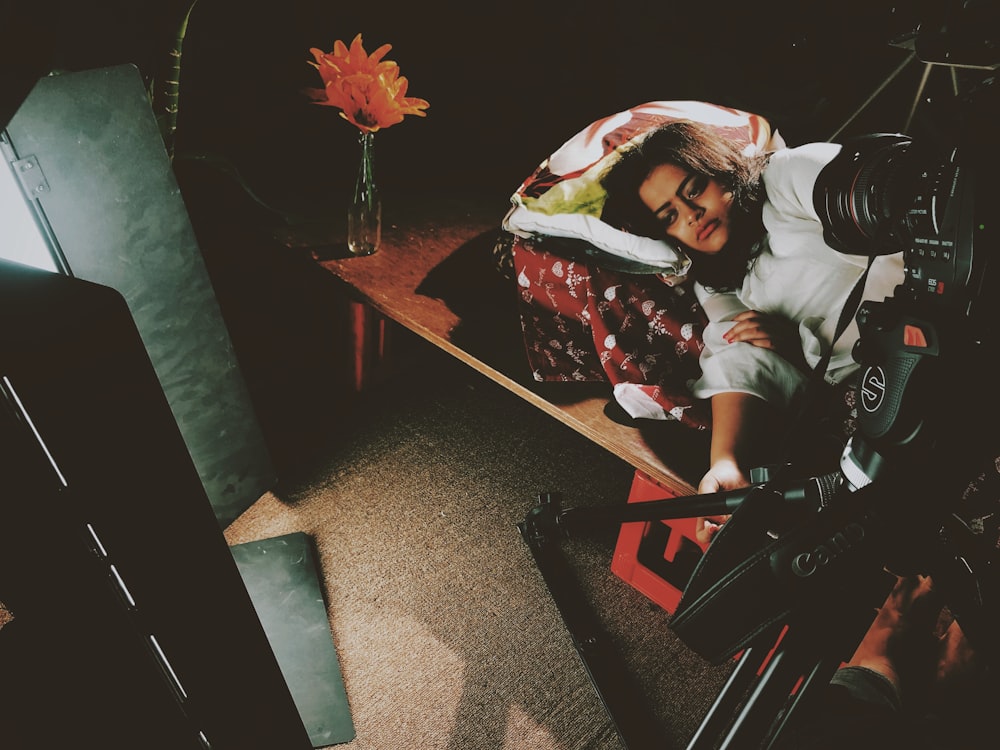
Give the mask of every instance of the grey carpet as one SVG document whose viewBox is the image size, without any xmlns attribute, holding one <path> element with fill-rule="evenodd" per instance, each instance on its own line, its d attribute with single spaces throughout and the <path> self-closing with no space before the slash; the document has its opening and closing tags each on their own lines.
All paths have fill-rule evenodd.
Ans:
<svg viewBox="0 0 1000 750">
<path fill-rule="evenodd" d="M 568 506 L 625 503 L 634 469 L 542 412 L 430 346 L 397 335 L 397 351 L 404 352 L 396 377 L 369 390 L 344 417 L 330 423 L 312 462 L 296 469 L 225 530 L 230 545 L 302 531 L 315 540 L 330 620 L 357 734 L 346 750 L 442 749 L 453 750 L 617 750 L 623 746 L 584 668 L 517 526 L 543 491 L 559 492 Z M 662 749 L 684 748 L 728 673 L 729 666 L 711 667 L 691 652 L 668 630 L 668 614 L 609 570 L 617 530 L 611 529 L 564 543 L 564 552 L 648 705 Z"/>
</svg>

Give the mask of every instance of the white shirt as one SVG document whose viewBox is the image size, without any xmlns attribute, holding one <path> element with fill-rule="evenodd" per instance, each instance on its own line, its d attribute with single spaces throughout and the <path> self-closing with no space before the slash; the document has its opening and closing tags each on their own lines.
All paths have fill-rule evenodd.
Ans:
<svg viewBox="0 0 1000 750">
<path fill-rule="evenodd" d="M 742 311 L 751 310 L 781 315 L 798 322 L 803 351 L 809 366 L 814 366 L 831 344 L 844 304 L 867 265 L 868 256 L 843 254 L 828 246 L 823 239 L 823 227 L 813 205 L 813 189 L 820 171 L 841 150 L 838 144 L 816 143 L 775 151 L 762 176 L 767 198 L 763 207 L 763 222 L 768 234 L 767 246 L 756 260 L 739 291 L 713 294 L 697 283 L 694 287 L 710 321 L 704 333 L 705 348 L 700 358 L 702 376 L 693 387 L 694 396 L 705 399 L 722 392 L 746 392 L 785 408 L 806 384 L 808 376 L 775 352 L 743 342 L 727 343 L 722 336 L 732 327 L 731 318 Z M 877 258 L 866 281 L 864 298 L 879 301 L 891 295 L 904 278 L 902 252 Z M 840 382 L 859 367 L 851 353 L 859 334 L 852 309 L 850 324 L 834 344 L 826 375 L 829 382 Z"/>
</svg>

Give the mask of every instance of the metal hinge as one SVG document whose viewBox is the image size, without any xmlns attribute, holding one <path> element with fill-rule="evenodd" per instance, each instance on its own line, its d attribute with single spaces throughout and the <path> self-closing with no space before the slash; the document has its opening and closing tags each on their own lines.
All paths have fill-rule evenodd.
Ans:
<svg viewBox="0 0 1000 750">
<path fill-rule="evenodd" d="M 49 185 L 44 174 L 41 169 L 35 156 L 31 155 L 12 162 L 14 172 L 25 194 L 29 199 L 42 196 L 50 191 Z"/>
</svg>

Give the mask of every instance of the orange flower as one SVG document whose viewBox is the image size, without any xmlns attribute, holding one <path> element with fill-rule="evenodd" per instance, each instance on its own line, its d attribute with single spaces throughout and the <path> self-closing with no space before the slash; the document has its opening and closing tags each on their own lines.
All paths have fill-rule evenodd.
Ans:
<svg viewBox="0 0 1000 750">
<path fill-rule="evenodd" d="M 349 48 L 340 40 L 335 41 L 333 51 L 328 53 L 316 48 L 310 48 L 316 62 L 307 62 L 317 69 L 324 83 L 324 89 L 308 89 L 304 92 L 318 105 L 339 107 L 341 116 L 363 131 L 374 132 L 402 121 L 405 115 L 425 116 L 429 103 L 423 99 L 406 96 L 409 81 L 400 75 L 397 63 L 383 59 L 392 47 L 385 43 L 368 56 L 362 44 L 362 34 L 357 34 Z"/>
</svg>

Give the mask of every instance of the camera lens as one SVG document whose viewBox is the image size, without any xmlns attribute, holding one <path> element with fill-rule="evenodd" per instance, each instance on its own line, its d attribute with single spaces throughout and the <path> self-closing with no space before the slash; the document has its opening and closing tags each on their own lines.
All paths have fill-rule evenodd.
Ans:
<svg viewBox="0 0 1000 750">
<path fill-rule="evenodd" d="M 854 139 L 844 144 L 839 154 L 821 171 L 814 188 L 814 205 L 823 224 L 826 243 L 840 252 L 857 255 L 886 255 L 902 251 L 905 240 L 901 234 L 905 227 L 905 217 L 915 185 L 911 160 L 906 158 L 912 139 L 898 134 L 871 134 Z"/>
</svg>

